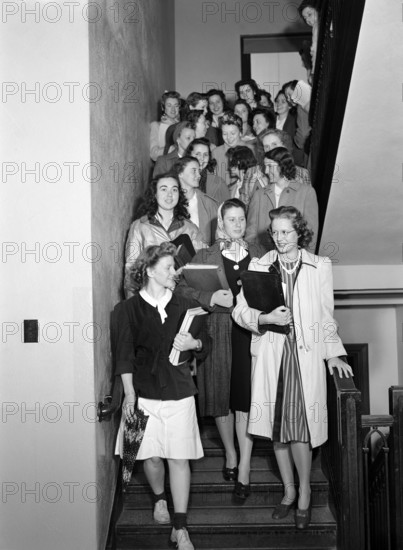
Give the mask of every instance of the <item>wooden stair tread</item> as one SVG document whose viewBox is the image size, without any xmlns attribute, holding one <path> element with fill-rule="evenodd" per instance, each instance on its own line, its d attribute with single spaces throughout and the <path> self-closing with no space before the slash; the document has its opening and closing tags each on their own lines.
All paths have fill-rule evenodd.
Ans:
<svg viewBox="0 0 403 550">
<path fill-rule="evenodd" d="M 226 482 L 223 478 L 221 469 L 217 470 L 197 470 L 192 472 L 191 481 L 191 491 L 196 489 L 200 485 L 209 486 L 216 490 L 218 486 L 223 486 L 223 490 L 227 488 L 232 491 L 234 484 L 233 482 Z M 279 474 L 267 469 L 252 469 L 250 475 L 250 480 L 252 487 L 256 487 L 260 485 L 264 487 L 281 484 Z M 134 474 L 125 492 L 131 492 L 135 487 L 144 486 L 150 490 L 143 471 Z M 317 485 L 322 484 L 328 487 L 328 481 L 322 470 L 318 469 L 311 470 L 311 479 L 312 485 Z"/>
<path fill-rule="evenodd" d="M 210 530 L 213 525 L 222 531 L 238 531 L 242 529 L 244 531 L 260 529 L 279 529 L 295 525 L 293 511 L 285 518 L 281 520 L 275 520 L 271 517 L 274 507 L 256 507 L 244 505 L 221 508 L 218 514 L 216 509 L 206 508 L 193 508 L 188 511 L 188 521 L 189 529 L 201 531 Z M 123 510 L 116 527 L 135 530 L 170 530 L 172 526 L 162 526 L 155 523 L 152 517 L 152 510 L 148 507 L 147 509 Z M 313 507 L 310 529 L 334 529 L 336 524 L 333 514 L 328 506 Z"/>
</svg>

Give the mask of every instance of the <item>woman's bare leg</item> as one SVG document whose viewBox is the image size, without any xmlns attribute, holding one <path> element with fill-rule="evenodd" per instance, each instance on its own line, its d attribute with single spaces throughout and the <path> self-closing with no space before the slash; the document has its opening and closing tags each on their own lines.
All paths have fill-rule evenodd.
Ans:
<svg viewBox="0 0 403 550">
<path fill-rule="evenodd" d="M 310 479 L 312 460 L 312 450 L 309 443 L 299 442 L 293 442 L 291 445 L 291 450 L 293 458 L 299 477 L 299 490 L 298 509 L 305 510 L 309 507 L 311 494 Z"/>
<path fill-rule="evenodd" d="M 144 460 L 143 469 L 148 482 L 154 494 L 158 495 L 164 492 L 164 487 L 165 471 L 163 459 L 159 457 L 153 457 L 148 459 Z"/>
<path fill-rule="evenodd" d="M 187 511 L 190 489 L 190 483 L 191 473 L 188 459 L 168 459 L 169 470 L 170 486 L 174 507 L 175 513 L 186 513 Z"/>
<path fill-rule="evenodd" d="M 226 457 L 226 468 L 233 468 L 237 466 L 237 456 L 234 443 L 234 415 L 231 411 L 227 416 L 216 417 L 215 419 L 216 425 L 218 430 L 225 449 Z"/>
<path fill-rule="evenodd" d="M 282 500 L 282 504 L 291 504 L 295 500 L 296 494 L 294 475 L 294 464 L 290 444 L 284 444 L 276 442 L 274 444 L 274 450 L 277 462 L 284 487 L 284 496 Z"/>
<path fill-rule="evenodd" d="M 244 485 L 249 484 L 250 469 L 251 457 L 253 445 L 253 436 L 250 435 L 247 430 L 249 418 L 249 414 L 241 411 L 235 411 L 235 426 L 238 443 L 240 451 L 240 458 L 238 468 L 239 468 L 238 481 L 244 484 Z"/>
</svg>

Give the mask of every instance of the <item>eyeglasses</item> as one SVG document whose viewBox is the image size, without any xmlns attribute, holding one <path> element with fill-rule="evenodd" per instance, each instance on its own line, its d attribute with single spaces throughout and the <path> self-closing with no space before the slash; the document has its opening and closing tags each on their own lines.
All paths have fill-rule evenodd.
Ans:
<svg viewBox="0 0 403 550">
<path fill-rule="evenodd" d="M 283 230 L 279 231 L 275 231 L 269 230 L 270 235 L 275 238 L 278 236 L 285 238 L 288 238 L 288 235 L 296 230 L 294 228 L 293 230 L 287 231 Z"/>
</svg>

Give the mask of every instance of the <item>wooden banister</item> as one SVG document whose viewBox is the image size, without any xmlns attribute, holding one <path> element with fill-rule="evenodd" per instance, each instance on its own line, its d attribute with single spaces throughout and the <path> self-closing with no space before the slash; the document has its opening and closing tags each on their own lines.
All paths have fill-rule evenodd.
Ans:
<svg viewBox="0 0 403 550">
<path fill-rule="evenodd" d="M 403 387 L 392 386 L 389 390 L 389 409 L 390 413 L 393 418 L 393 425 L 390 430 L 389 441 L 391 465 L 390 486 L 391 510 L 391 518 L 392 548 L 397 549 L 403 548 L 403 524 L 402 520 L 403 516 Z"/>
<path fill-rule="evenodd" d="M 361 434 L 361 393 L 355 386 L 352 378 L 341 378 L 335 371 L 332 376 L 328 375 L 328 421 L 329 439 L 323 448 L 330 480 L 333 490 L 335 501 L 338 523 L 338 546 L 344 550 L 360 550 L 364 548 L 365 539 L 364 524 L 364 515 L 362 507 L 363 491 Z"/>
</svg>

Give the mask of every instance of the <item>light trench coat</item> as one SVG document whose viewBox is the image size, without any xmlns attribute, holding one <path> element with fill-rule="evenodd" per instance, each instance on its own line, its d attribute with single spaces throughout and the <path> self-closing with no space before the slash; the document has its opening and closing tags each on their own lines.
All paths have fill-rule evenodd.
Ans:
<svg viewBox="0 0 403 550">
<path fill-rule="evenodd" d="M 333 284 L 331 260 L 326 257 L 319 257 L 302 249 L 302 263 L 294 286 L 293 303 L 293 313 L 305 408 L 312 447 L 316 447 L 324 443 L 327 439 L 326 370 L 325 359 L 347 355 L 337 331 L 337 324 L 333 317 L 334 302 L 333 297 Z M 251 346 L 252 364 L 252 391 L 248 430 L 253 435 L 271 438 L 272 436 L 278 379 L 285 338 L 284 334 L 270 332 L 260 333 L 258 326 L 259 315 L 264 312 L 248 307 L 242 290 L 237 298 L 237 304 L 231 314 L 236 322 L 253 333 Z M 248 270 L 265 272 L 276 269 L 277 251 L 272 250 L 260 259 L 253 258 Z"/>
</svg>

